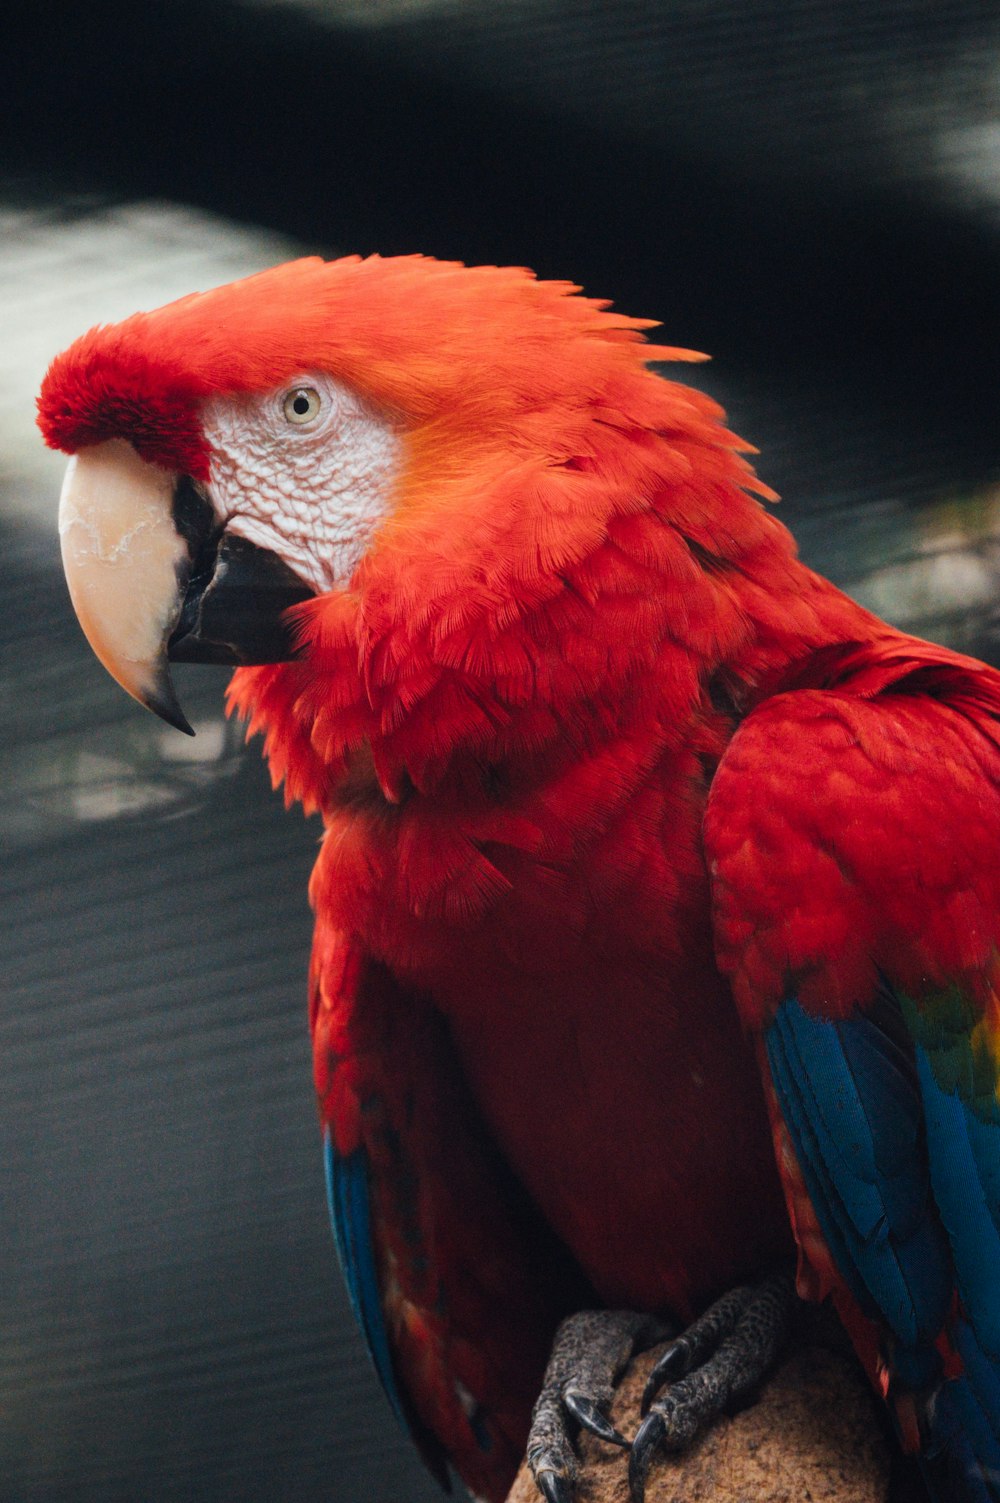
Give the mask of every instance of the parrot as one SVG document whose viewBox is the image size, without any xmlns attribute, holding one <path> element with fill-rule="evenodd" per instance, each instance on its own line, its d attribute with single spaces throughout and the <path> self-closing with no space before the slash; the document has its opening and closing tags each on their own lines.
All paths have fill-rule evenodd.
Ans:
<svg viewBox="0 0 1000 1503">
<path fill-rule="evenodd" d="M 475 1497 L 501 1503 L 524 1453 L 548 1503 L 574 1498 L 581 1430 L 628 1450 L 631 1496 L 641 1501 L 652 1461 L 755 1392 L 778 1355 L 798 1297 L 832 1302 L 897 1431 L 939 1503 L 1000 1500 L 1000 675 L 984 663 L 895 631 L 805 565 L 721 407 L 661 368 L 705 357 L 650 340 L 655 323 L 523 268 L 371 255 L 297 260 L 84 334 L 50 364 L 37 404 L 44 441 L 70 455 L 58 511 L 63 562 L 74 608 L 95 654 L 127 692 L 180 731 L 190 731 L 169 673 L 172 661 L 229 665 L 228 706 L 262 742 L 273 783 L 324 827 L 308 891 L 315 916 L 308 1008 L 329 1202 L 348 1294 L 390 1403 L 443 1484 L 456 1472 Z M 631 1442 L 609 1420 L 609 1396 L 630 1355 L 663 1339 Z"/>
</svg>

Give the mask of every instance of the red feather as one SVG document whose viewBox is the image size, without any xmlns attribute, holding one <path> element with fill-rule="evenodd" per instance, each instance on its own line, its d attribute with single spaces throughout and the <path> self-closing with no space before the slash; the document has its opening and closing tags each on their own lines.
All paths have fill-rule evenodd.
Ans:
<svg viewBox="0 0 1000 1503">
<path fill-rule="evenodd" d="M 498 1496 L 506 1472 L 480 1473 L 449 1374 L 480 1402 L 513 1406 L 503 1424 L 515 1457 L 541 1353 L 515 1361 L 502 1337 L 501 1279 L 488 1279 L 490 1298 L 466 1298 L 478 1259 L 489 1263 L 488 1192 L 465 1227 L 455 1189 L 475 1175 L 439 1115 L 450 1081 L 428 1078 L 425 1113 L 408 1113 L 423 1051 L 432 1077 L 445 1039 L 466 1096 L 529 1197 L 604 1300 L 683 1315 L 787 1253 L 789 1237 L 756 1063 L 743 1041 L 726 972 L 747 1020 L 757 1022 L 792 970 L 844 1008 L 889 955 L 882 939 L 893 894 L 876 885 L 877 907 L 843 899 L 843 871 L 829 851 L 830 817 L 863 870 L 874 824 L 923 790 L 916 740 L 929 735 L 962 779 L 971 764 L 955 709 L 993 737 L 996 681 L 962 660 L 897 636 L 799 563 L 789 534 L 756 499 L 770 497 L 709 398 L 652 374 L 649 359 L 696 358 L 642 342 L 647 325 L 523 271 L 377 259 L 298 263 L 87 335 L 52 367 L 39 406 L 48 441 L 69 449 L 122 433 L 153 461 L 204 472 L 195 415 L 209 395 L 269 390 L 310 369 L 344 380 L 394 421 L 405 453 L 392 511 L 346 587 L 297 608 L 298 661 L 236 673 L 229 702 L 263 736 L 273 778 L 326 825 L 310 893 L 317 912 L 314 1025 L 321 1106 L 343 1152 L 364 1141 L 373 1160 L 385 1299 L 396 1317 L 396 1358 L 424 1422 L 451 1449 L 472 1483 Z M 927 901 L 899 919 L 914 943 L 902 969 L 974 970 L 986 942 L 975 918 L 983 840 L 972 831 L 958 884 L 953 846 L 935 836 L 954 811 L 938 797 L 916 829 Z M 713 914 L 701 823 L 722 757 L 759 787 L 752 848 L 716 820 L 718 856 L 752 895 L 749 906 Z M 433 1242 L 437 1283 L 431 1291 L 407 1245 L 391 1144 L 442 1180 L 418 1179 L 423 1246 Z M 892 686 L 893 712 L 875 745 L 855 709 Z M 505 1242 L 502 1263 L 521 1279 L 533 1249 Z M 742 742 L 736 725 L 749 711 L 774 739 Z M 806 1203 L 791 1201 L 802 1242 L 815 1238 Z M 809 890 L 788 915 L 787 893 L 808 870 Z M 796 826 L 782 823 L 793 768 Z M 556 1303 L 544 1298 L 536 1328 L 549 1331 Z M 778 712 L 793 697 L 800 711 L 792 731 Z"/>
</svg>

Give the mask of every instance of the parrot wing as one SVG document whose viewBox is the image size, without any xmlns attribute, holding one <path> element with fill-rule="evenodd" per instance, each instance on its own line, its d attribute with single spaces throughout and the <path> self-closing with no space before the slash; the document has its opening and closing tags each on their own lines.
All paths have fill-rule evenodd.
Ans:
<svg viewBox="0 0 1000 1503">
<path fill-rule="evenodd" d="M 444 1486 L 449 1462 L 478 1497 L 505 1498 L 524 1451 L 530 1414 L 558 1322 L 582 1295 L 579 1274 L 529 1202 L 485 1130 L 462 1074 L 444 1018 L 424 999 L 397 983 L 387 970 L 319 921 L 311 966 L 311 1020 L 316 1081 L 323 1123 L 328 1187 L 336 1244 L 355 1313 L 389 1401 Z"/>
<path fill-rule="evenodd" d="M 860 1353 L 893 1405 L 904 1442 L 920 1452 L 930 1485 L 943 1500 L 1000 1500 L 1000 676 L 978 663 L 906 638 L 825 653 L 758 703 L 734 735 L 713 781 L 705 825 L 718 961 L 730 979 L 744 1023 L 756 1038 L 771 1110 L 777 1157 L 800 1253 L 799 1292 L 815 1298 L 831 1293 Z"/>
</svg>

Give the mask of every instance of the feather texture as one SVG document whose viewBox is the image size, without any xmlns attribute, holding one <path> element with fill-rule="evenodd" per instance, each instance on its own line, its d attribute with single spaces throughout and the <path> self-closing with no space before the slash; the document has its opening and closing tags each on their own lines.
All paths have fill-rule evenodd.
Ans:
<svg viewBox="0 0 1000 1503">
<path fill-rule="evenodd" d="M 714 869 L 717 948 L 749 1027 L 760 1030 L 768 1080 L 778 1111 L 774 1129 L 793 1219 L 801 1223 L 801 1186 L 807 1193 L 821 1236 L 800 1237 L 801 1285 L 830 1288 L 881 1386 L 890 1392 L 905 1440 L 920 1451 L 928 1479 L 942 1503 L 1000 1498 L 1000 1295 L 1000 1126 L 996 983 L 1000 928 L 1000 679 L 983 666 L 901 638 L 871 647 L 847 646 L 797 666 L 746 720 L 723 760 L 712 791 L 705 831 Z M 794 1160 L 780 1152 L 786 1134 Z"/>
<path fill-rule="evenodd" d="M 302 261 L 85 335 L 50 367 L 38 406 L 47 442 L 70 451 L 119 436 L 152 462 L 206 481 L 211 461 L 199 414 L 213 397 L 261 399 L 315 370 L 365 398 L 398 436 L 401 460 L 385 516 L 348 582 L 294 610 L 297 660 L 237 672 L 229 703 L 262 736 L 274 783 L 325 823 L 310 893 L 317 915 L 311 1021 L 335 1226 L 349 1288 L 381 1377 L 433 1461 L 446 1454 L 478 1495 L 501 1499 L 513 1474 L 552 1329 L 568 1303 L 595 1299 L 683 1316 L 790 1250 L 765 1113 L 800 1250 L 800 1287 L 832 1296 L 945 1500 L 996 1498 L 998 1135 L 1000 679 L 982 665 L 894 633 L 805 567 L 716 403 L 649 370 L 648 361 L 699 357 L 643 342 L 650 324 L 519 269 L 355 257 Z M 764 1091 L 739 1023 L 760 1049 Z"/>
<path fill-rule="evenodd" d="M 338 1154 L 328 1128 L 324 1134 L 324 1158 L 329 1207 L 338 1256 L 353 1309 L 383 1388 L 398 1419 L 406 1422 L 391 1358 L 375 1258 L 370 1217 L 367 1157 L 360 1148 L 349 1155 Z"/>
<path fill-rule="evenodd" d="M 837 1021 L 812 1018 L 791 998 L 782 1004 L 765 1038 L 776 1093 L 797 1150 L 809 1192 L 839 1272 L 866 1313 L 878 1313 L 901 1344 L 911 1348 L 922 1342 L 930 1353 L 951 1299 L 952 1283 L 943 1237 L 930 1193 L 930 1179 L 919 1098 L 876 1025 L 867 1017 Z"/>
</svg>

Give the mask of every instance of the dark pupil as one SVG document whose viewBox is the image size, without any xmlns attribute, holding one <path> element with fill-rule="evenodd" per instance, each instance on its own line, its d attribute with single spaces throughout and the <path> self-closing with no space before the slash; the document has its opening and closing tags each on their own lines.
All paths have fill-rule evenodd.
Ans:
<svg viewBox="0 0 1000 1503">
<path fill-rule="evenodd" d="M 293 409 L 296 415 L 305 415 L 309 412 L 310 404 L 308 397 L 303 394 L 298 394 L 293 400 Z"/>
</svg>

